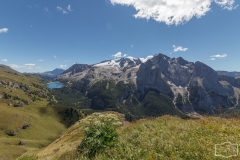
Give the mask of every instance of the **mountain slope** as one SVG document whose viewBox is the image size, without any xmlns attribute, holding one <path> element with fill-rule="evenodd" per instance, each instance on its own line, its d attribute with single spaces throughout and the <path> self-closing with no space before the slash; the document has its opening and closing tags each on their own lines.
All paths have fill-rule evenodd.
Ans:
<svg viewBox="0 0 240 160">
<path fill-rule="evenodd" d="M 170 58 L 162 54 L 156 54 L 155 56 L 144 59 L 129 57 L 100 62 L 100 63 L 92 65 L 86 65 L 76 64 L 57 77 L 56 80 L 65 81 L 80 81 L 87 85 L 91 86 L 100 80 L 112 80 L 118 82 L 122 81 L 125 83 L 133 83 L 137 89 L 134 93 L 139 101 L 143 99 L 149 91 L 153 90 L 164 94 L 171 98 L 177 109 L 189 114 L 196 115 L 197 113 L 216 113 L 221 108 L 231 108 L 237 104 L 238 93 L 235 91 L 239 89 L 237 85 L 232 85 L 225 80 L 224 79 L 220 80 L 217 72 L 210 67 L 200 62 L 189 62 L 180 57 L 178 58 Z"/>
<path fill-rule="evenodd" d="M 178 117 L 167 116 L 163 116 L 155 119 L 143 119 L 134 123 L 126 123 L 117 130 L 119 135 L 118 142 L 116 146 L 102 151 L 96 155 L 95 159 L 103 160 L 120 159 L 193 159 L 200 160 L 207 159 L 216 160 L 220 158 L 220 157 L 214 155 L 214 147 L 216 144 L 220 144 L 224 142 L 229 142 L 233 143 L 239 140 L 237 135 L 235 134 L 240 132 L 240 122 L 239 118 L 232 119 L 228 119 L 217 117 L 205 117 L 199 120 L 190 119 L 186 120 Z M 77 152 L 77 148 L 80 144 L 84 137 L 84 131 L 81 125 L 81 121 L 84 121 L 84 119 L 72 126 L 56 140 L 48 146 L 38 152 L 32 153 L 37 155 L 39 160 L 46 160 L 54 159 L 58 160 L 75 159 L 89 159 Z M 231 147 L 230 151 L 226 152 L 226 147 L 229 148 L 228 144 L 218 147 L 218 153 L 224 155 L 224 156 L 235 155 L 237 151 L 235 147 Z"/>
<path fill-rule="evenodd" d="M 47 88 L 42 84 L 41 79 L 30 75 L 27 76 L 15 71 L 8 67 L 0 64 L 0 108 L 1 112 L 0 117 L 0 160 L 7 160 L 16 158 L 24 153 L 28 151 L 36 150 L 45 146 L 52 142 L 55 138 L 63 132 L 68 126 L 69 121 L 64 120 L 64 117 L 57 113 L 67 110 L 64 108 L 55 108 L 47 106 L 48 101 L 51 97 Z"/>
<path fill-rule="evenodd" d="M 66 70 L 63 69 L 57 68 L 52 71 L 48 71 L 41 73 L 23 73 L 26 75 L 31 75 L 38 76 L 45 80 L 52 80 L 56 77 L 61 74 Z"/>
</svg>

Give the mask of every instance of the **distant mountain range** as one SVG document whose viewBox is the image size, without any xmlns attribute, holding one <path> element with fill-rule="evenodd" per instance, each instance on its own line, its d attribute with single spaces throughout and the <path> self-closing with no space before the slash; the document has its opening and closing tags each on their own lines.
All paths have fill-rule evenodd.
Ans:
<svg viewBox="0 0 240 160">
<path fill-rule="evenodd" d="M 233 77 L 240 77 L 240 72 L 232 71 L 234 72 L 224 71 L 217 71 L 219 75 L 223 75 Z"/>
<path fill-rule="evenodd" d="M 58 76 L 59 75 L 61 74 L 66 70 L 57 68 L 52 71 L 48 71 L 41 73 L 24 73 L 26 74 L 30 74 L 38 76 L 46 80 L 52 80 Z"/>
<path fill-rule="evenodd" d="M 203 63 L 198 61 L 194 63 L 193 62 L 189 62 L 180 57 L 178 58 L 171 58 L 162 54 L 155 54 L 157 55 L 145 59 L 141 58 L 126 57 L 117 59 L 104 61 L 93 65 L 81 64 L 75 64 L 65 71 L 60 75 L 56 77 L 56 80 L 74 82 L 82 82 L 86 85 L 92 86 L 98 82 L 104 80 L 119 82 L 124 82 L 124 84 L 133 83 L 137 90 L 128 91 L 116 99 L 121 99 L 122 103 L 127 97 L 135 95 L 139 101 L 143 100 L 150 91 L 163 94 L 169 97 L 177 109 L 185 113 L 198 116 L 198 113 L 215 113 L 219 111 L 217 110 L 230 108 L 238 105 L 240 90 L 239 79 L 233 78 L 228 78 L 230 76 L 220 77 L 217 72 L 210 67 Z M 100 103 L 95 103 L 95 107 Z"/>
</svg>

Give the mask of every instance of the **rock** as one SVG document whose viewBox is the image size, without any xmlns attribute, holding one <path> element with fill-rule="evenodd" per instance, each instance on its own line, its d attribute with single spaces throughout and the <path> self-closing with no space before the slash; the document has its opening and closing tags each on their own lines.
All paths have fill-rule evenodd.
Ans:
<svg viewBox="0 0 240 160">
<path fill-rule="evenodd" d="M 27 145 L 27 143 L 21 140 L 18 144 L 19 146 L 26 145 Z"/>
<path fill-rule="evenodd" d="M 16 133 L 19 131 L 7 131 L 6 134 L 10 136 L 14 136 L 18 134 Z"/>
<path fill-rule="evenodd" d="M 24 102 L 20 101 L 19 103 L 15 104 L 14 103 L 14 107 L 23 107 L 24 106 Z"/>
<path fill-rule="evenodd" d="M 18 83 L 17 85 L 16 82 L 13 86 L 13 88 L 18 89 L 19 89 Z"/>
<path fill-rule="evenodd" d="M 32 125 L 30 124 L 26 124 L 22 126 L 22 129 L 27 129 Z"/>
<path fill-rule="evenodd" d="M 7 82 L 5 81 L 1 81 L 1 84 L 6 85 L 7 85 Z"/>
<path fill-rule="evenodd" d="M 8 85 L 11 86 L 14 84 L 10 81 L 9 83 L 8 81 Z"/>
</svg>

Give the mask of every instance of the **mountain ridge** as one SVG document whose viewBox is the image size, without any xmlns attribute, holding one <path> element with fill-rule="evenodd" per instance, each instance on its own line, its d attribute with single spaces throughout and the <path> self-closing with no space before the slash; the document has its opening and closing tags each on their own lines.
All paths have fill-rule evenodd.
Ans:
<svg viewBox="0 0 240 160">
<path fill-rule="evenodd" d="M 154 89 L 170 97 L 177 108 L 184 112 L 196 114 L 196 112 L 201 113 L 216 113 L 219 108 L 231 108 L 237 104 L 239 91 L 238 85 L 233 86 L 226 80 L 220 80 L 217 72 L 210 67 L 203 63 L 198 61 L 194 62 L 189 62 L 180 57 L 176 58 L 172 58 L 160 53 L 148 58 L 144 61 L 138 58 L 129 57 L 125 57 L 118 59 L 110 60 L 91 65 L 75 64 L 75 67 L 82 66 L 80 71 L 77 70 L 71 71 L 71 69 L 67 70 L 56 78 L 56 80 L 63 81 L 83 81 L 87 84 L 93 84 L 97 81 L 106 79 L 118 81 L 122 81 L 126 83 L 132 82 L 136 85 L 138 98 L 140 98 L 145 95 L 149 90 Z M 181 101 L 177 103 L 177 99 Z"/>
</svg>

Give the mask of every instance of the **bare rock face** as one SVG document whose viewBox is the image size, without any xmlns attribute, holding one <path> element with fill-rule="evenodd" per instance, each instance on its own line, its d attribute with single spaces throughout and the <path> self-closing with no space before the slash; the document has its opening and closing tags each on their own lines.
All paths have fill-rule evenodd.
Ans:
<svg viewBox="0 0 240 160">
<path fill-rule="evenodd" d="M 80 80 L 86 83 L 93 83 L 99 80 L 108 79 L 119 81 L 123 81 L 126 83 L 130 81 L 134 82 L 137 87 L 139 98 L 143 97 L 150 90 L 156 90 L 169 96 L 172 100 L 174 104 L 176 104 L 177 98 L 181 107 L 179 109 L 184 112 L 196 114 L 196 111 L 200 113 L 215 113 L 218 108 L 229 108 L 235 106 L 237 103 L 238 98 L 234 87 L 240 87 L 239 80 L 228 78 L 219 78 L 218 73 L 208 66 L 200 62 L 189 62 L 180 57 L 178 58 L 171 58 L 162 54 L 156 54 L 155 56 L 144 59 L 140 58 L 126 57 L 118 59 L 105 61 L 92 65 L 76 64 L 71 67 L 62 74 L 57 77 L 56 80 Z M 177 96 L 181 95 L 180 100 Z"/>
<path fill-rule="evenodd" d="M 74 65 L 70 67 L 70 68 L 65 71 L 55 79 L 58 80 L 71 80 L 69 79 L 79 80 L 85 77 L 90 69 L 91 67 L 90 65 L 84 64 L 74 64 Z"/>
<path fill-rule="evenodd" d="M 236 99 L 234 102 L 234 89 L 231 85 L 226 86 L 222 85 L 218 80 L 218 73 L 208 66 L 200 62 L 196 62 L 195 65 L 192 79 L 189 86 L 190 94 L 192 94 L 196 97 L 194 101 L 192 101 L 193 105 L 196 110 L 201 110 L 204 112 L 215 113 L 215 109 L 216 111 L 219 107 L 228 108 L 234 106 L 236 103 Z M 197 90 L 193 91 L 193 89 L 194 88 Z"/>
<path fill-rule="evenodd" d="M 146 90 L 151 88 L 156 89 L 165 94 L 171 96 L 172 95 L 173 102 L 176 102 L 176 99 L 179 93 L 182 97 L 183 106 L 181 108 L 182 111 L 187 112 L 193 112 L 197 111 L 205 113 L 214 113 L 219 107 L 226 108 L 233 107 L 236 103 L 234 88 L 230 85 L 222 85 L 218 80 L 218 73 L 208 66 L 200 62 L 193 63 L 186 61 L 180 57 L 176 59 L 174 58 L 170 58 L 166 56 L 161 54 L 156 54 L 152 59 L 141 65 L 137 73 L 137 86 L 140 94 L 144 95 Z"/>
<path fill-rule="evenodd" d="M 162 55 L 157 55 L 159 56 L 154 56 L 152 59 L 147 61 L 146 63 L 142 64 L 137 72 L 137 79 L 136 81 L 137 87 L 141 94 L 144 95 L 147 90 L 153 88 L 151 89 L 156 89 L 165 94 L 170 95 L 172 94 L 172 92 L 169 86 L 165 80 L 165 75 L 169 73 L 166 72 L 169 72 L 168 69 L 169 64 L 168 61 L 170 58 L 166 56 Z"/>
</svg>

